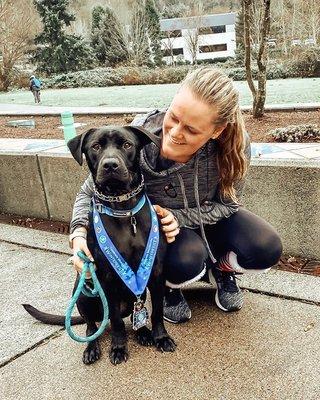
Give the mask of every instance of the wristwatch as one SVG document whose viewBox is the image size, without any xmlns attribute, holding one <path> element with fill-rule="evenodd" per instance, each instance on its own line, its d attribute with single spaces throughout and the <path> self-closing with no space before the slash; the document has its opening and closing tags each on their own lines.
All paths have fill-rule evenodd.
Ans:
<svg viewBox="0 0 320 400">
<path fill-rule="evenodd" d="M 69 236 L 69 247 L 72 249 L 73 248 L 72 243 L 73 239 L 77 237 L 81 237 L 85 239 L 87 238 L 87 233 L 82 231 L 78 231 L 76 230 L 71 234 Z"/>
</svg>

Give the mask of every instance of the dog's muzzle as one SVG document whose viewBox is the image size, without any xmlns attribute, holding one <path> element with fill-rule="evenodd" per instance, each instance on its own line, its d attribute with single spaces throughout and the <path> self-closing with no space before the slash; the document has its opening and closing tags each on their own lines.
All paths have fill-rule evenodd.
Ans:
<svg viewBox="0 0 320 400">
<path fill-rule="evenodd" d="M 128 170 L 123 162 L 118 158 L 105 158 L 99 163 L 96 180 L 100 183 L 105 184 L 108 180 L 113 179 L 118 180 L 122 182 L 126 182 L 130 179 L 130 175 Z"/>
</svg>

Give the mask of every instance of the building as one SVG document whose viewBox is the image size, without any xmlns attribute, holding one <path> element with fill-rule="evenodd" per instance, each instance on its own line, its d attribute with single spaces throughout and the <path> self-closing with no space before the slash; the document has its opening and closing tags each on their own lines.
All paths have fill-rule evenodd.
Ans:
<svg viewBox="0 0 320 400">
<path fill-rule="evenodd" d="M 192 63 L 196 60 L 212 59 L 217 58 L 234 57 L 236 48 L 235 29 L 235 25 L 236 13 L 226 13 L 222 14 L 206 15 L 201 16 L 181 18 L 164 19 L 160 20 L 160 25 L 162 33 L 162 47 L 165 63 L 170 64 L 178 60 L 186 60 Z"/>
</svg>

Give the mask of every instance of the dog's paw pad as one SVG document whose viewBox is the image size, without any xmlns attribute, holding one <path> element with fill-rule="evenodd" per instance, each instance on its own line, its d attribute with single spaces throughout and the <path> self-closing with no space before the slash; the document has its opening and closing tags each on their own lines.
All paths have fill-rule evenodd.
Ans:
<svg viewBox="0 0 320 400">
<path fill-rule="evenodd" d="M 127 361 L 129 356 L 128 352 L 126 348 L 112 348 L 110 351 L 109 356 L 110 360 L 113 365 L 116 365 Z"/>
<path fill-rule="evenodd" d="M 83 363 L 86 364 L 91 364 L 95 362 L 100 359 L 101 355 L 101 351 L 99 346 L 91 347 L 90 349 L 89 345 L 84 352 L 83 355 Z"/>
<path fill-rule="evenodd" d="M 136 336 L 138 343 L 143 346 L 153 346 L 155 343 L 153 338 L 152 333 L 148 328 L 145 327 L 138 330 Z"/>
<path fill-rule="evenodd" d="M 157 339 L 155 339 L 155 343 L 156 347 L 159 351 L 166 352 L 174 352 L 177 346 L 173 339 L 169 336 L 165 337 L 164 337 Z"/>
</svg>

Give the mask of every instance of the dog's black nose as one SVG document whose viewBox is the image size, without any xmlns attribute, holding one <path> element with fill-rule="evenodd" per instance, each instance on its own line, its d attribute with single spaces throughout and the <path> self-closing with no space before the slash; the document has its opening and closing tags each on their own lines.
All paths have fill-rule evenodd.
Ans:
<svg viewBox="0 0 320 400">
<path fill-rule="evenodd" d="M 103 162 L 103 163 L 102 167 L 108 171 L 114 171 L 118 169 L 119 165 L 119 163 L 117 159 L 113 158 L 109 158 Z"/>
</svg>

